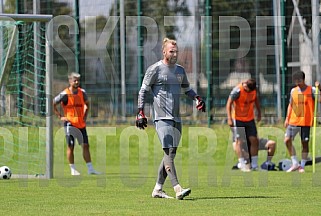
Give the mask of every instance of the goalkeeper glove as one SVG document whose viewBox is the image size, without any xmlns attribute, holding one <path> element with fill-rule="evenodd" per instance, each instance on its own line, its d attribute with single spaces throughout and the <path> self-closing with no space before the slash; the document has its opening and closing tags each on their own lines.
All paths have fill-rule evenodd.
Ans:
<svg viewBox="0 0 321 216">
<path fill-rule="evenodd" d="M 145 129 L 143 128 L 147 127 L 147 118 L 146 118 L 142 109 L 140 109 L 136 117 L 136 127 L 138 127 L 140 129 Z"/>
<path fill-rule="evenodd" d="M 205 103 L 200 96 L 196 96 L 196 108 L 200 111 L 205 112 L 206 110 L 206 104 Z"/>
</svg>

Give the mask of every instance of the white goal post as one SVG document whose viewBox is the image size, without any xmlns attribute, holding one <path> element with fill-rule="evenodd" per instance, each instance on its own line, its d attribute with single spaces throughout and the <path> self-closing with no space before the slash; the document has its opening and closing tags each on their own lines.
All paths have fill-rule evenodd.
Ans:
<svg viewBox="0 0 321 216">
<path fill-rule="evenodd" d="M 6 92 L 11 92 L 9 97 L 1 95 L 6 105 L 5 113 L 1 117 L 2 121 L 0 127 L 7 127 L 11 134 L 8 139 L 13 142 L 4 141 L 0 146 L 0 165 L 8 165 L 17 177 L 33 176 L 47 178 L 53 178 L 53 135 L 52 102 L 52 83 L 53 79 L 52 62 L 52 51 L 51 44 L 48 40 L 47 34 L 53 33 L 48 28 L 48 23 L 54 17 L 51 15 L 29 14 L 0 14 L 0 45 L 2 49 L 0 63 L 0 87 L 7 89 Z M 29 140 L 36 140 L 36 143 L 28 143 Z M 11 23 L 9 27 L 6 23 Z M 19 37 L 24 37 L 21 41 Z"/>
</svg>

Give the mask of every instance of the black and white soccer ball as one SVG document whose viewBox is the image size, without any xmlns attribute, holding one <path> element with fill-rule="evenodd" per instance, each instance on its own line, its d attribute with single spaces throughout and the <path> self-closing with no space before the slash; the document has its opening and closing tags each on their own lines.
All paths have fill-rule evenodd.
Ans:
<svg viewBox="0 0 321 216">
<path fill-rule="evenodd" d="M 280 171 L 286 171 L 291 168 L 292 164 L 292 161 L 289 159 L 284 159 L 279 162 L 279 166 L 278 167 Z"/>
<path fill-rule="evenodd" d="M 10 179 L 12 174 L 10 168 L 6 166 L 2 166 L 1 168 L 0 166 L 0 179 L 4 179 L 6 180 Z"/>
</svg>

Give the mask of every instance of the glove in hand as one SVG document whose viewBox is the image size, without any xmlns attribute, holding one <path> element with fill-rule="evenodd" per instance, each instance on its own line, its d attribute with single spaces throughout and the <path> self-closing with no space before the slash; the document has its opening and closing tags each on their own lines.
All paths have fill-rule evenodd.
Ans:
<svg viewBox="0 0 321 216">
<path fill-rule="evenodd" d="M 144 114 L 143 110 L 140 110 L 137 115 L 136 118 L 136 127 L 138 127 L 140 129 L 145 129 L 147 126 L 147 119 Z"/>
<path fill-rule="evenodd" d="M 197 96 L 196 99 L 196 108 L 200 111 L 205 112 L 206 110 L 206 104 L 205 103 L 200 96 Z"/>
</svg>

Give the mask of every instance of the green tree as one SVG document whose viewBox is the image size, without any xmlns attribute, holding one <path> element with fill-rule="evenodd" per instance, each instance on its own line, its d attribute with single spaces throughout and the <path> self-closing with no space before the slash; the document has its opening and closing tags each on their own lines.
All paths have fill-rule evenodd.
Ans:
<svg viewBox="0 0 321 216">
<path fill-rule="evenodd" d="M 16 12 L 16 0 L 6 0 L 5 2 L 4 9 L 4 13 L 10 13 L 12 14 Z"/>
<path fill-rule="evenodd" d="M 166 36 L 171 38 L 175 38 L 175 33 L 176 33 L 178 29 L 176 27 L 172 26 L 164 26 L 164 17 L 167 16 L 187 16 L 191 15 L 191 13 L 188 8 L 186 2 L 186 0 L 182 1 L 169 1 L 165 0 L 155 1 L 142 0 L 142 11 L 144 16 L 147 16 L 153 18 L 156 22 L 159 28 L 160 34 L 159 33 L 160 38 L 162 38 Z"/>
<path fill-rule="evenodd" d="M 151 18 L 155 20 L 159 29 L 159 37 L 162 38 L 166 36 L 170 37 L 175 39 L 175 34 L 178 29 L 173 26 L 164 26 L 164 16 L 187 16 L 192 15 L 188 8 L 187 4 L 187 0 L 175 1 L 177 0 L 159 0 L 155 1 L 145 0 L 141 0 L 141 16 L 146 16 Z M 137 16 L 137 1 L 131 0 L 127 0 L 129 1 L 125 1 L 124 6 L 125 16 Z M 114 14 L 115 5 L 111 8 L 110 14 Z M 147 35 L 143 35 L 144 37 Z"/>
</svg>

